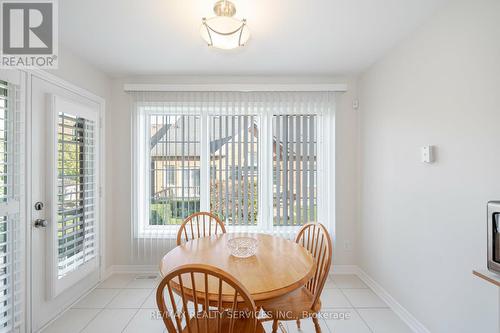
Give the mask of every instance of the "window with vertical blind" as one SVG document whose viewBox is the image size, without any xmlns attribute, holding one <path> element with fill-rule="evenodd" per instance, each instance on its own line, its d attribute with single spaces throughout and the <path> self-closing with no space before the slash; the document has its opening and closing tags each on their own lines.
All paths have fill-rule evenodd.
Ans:
<svg viewBox="0 0 500 333">
<path fill-rule="evenodd" d="M 139 237 L 163 237 L 175 233 L 179 224 L 189 215 L 198 211 L 210 211 L 218 215 L 230 229 L 269 231 L 293 230 L 307 223 L 327 218 L 326 211 L 327 201 L 321 202 L 321 198 L 327 199 L 328 187 L 321 191 L 322 184 L 325 188 L 333 177 L 322 177 L 327 169 L 333 169 L 328 158 L 322 159 L 322 151 L 327 151 L 326 143 L 321 150 L 321 143 L 329 140 L 322 133 L 333 133 L 333 96 L 329 93 L 242 93 L 232 92 L 168 93 L 134 93 L 134 205 L 135 235 Z"/>
<path fill-rule="evenodd" d="M 23 158 L 23 149 L 24 145 L 22 133 L 23 123 L 23 114 L 20 107 L 20 86 L 10 82 L 0 81 L 0 332 L 12 332 L 22 321 L 23 296 L 22 294 L 24 279 L 22 267 L 23 239 L 22 212 L 21 208 L 24 197 L 22 182 Z"/>
</svg>

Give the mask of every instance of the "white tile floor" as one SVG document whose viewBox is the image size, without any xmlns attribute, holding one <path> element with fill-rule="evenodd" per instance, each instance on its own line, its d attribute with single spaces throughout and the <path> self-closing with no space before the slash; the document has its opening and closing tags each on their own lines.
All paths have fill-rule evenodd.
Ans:
<svg viewBox="0 0 500 333">
<path fill-rule="evenodd" d="M 165 329 L 162 320 L 156 317 L 155 287 L 159 280 L 153 276 L 128 274 L 117 274 L 108 278 L 43 331 L 43 333 L 65 333 L 69 332 L 102 333 L 124 332 L 129 333 L 164 333 Z M 331 275 L 321 296 L 323 318 L 319 320 L 323 332 L 348 333 L 411 333 L 411 331 L 392 310 L 355 275 Z M 312 320 L 302 320 L 302 330 L 298 330 L 295 322 L 287 322 L 283 323 L 288 332 L 314 332 Z M 270 332 L 271 322 L 265 323 L 266 331 Z"/>
</svg>

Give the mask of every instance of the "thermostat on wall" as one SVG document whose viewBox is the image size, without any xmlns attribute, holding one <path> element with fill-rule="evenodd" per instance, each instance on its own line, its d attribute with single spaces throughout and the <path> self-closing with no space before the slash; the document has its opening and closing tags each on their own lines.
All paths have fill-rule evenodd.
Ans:
<svg viewBox="0 0 500 333">
<path fill-rule="evenodd" d="M 422 162 L 425 163 L 433 163 L 435 160 L 435 156 L 434 150 L 435 150 L 434 146 L 430 145 L 428 145 L 423 147 L 422 148 Z"/>
</svg>

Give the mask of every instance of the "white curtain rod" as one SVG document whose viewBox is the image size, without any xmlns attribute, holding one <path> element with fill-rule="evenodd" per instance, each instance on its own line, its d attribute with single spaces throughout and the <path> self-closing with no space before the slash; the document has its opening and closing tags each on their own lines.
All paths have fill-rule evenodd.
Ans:
<svg viewBox="0 0 500 333">
<path fill-rule="evenodd" d="M 347 84 L 124 84 L 124 90 L 128 92 L 139 91 L 153 91 L 157 92 L 162 91 L 180 92 L 185 91 L 208 91 L 212 92 L 223 91 L 248 92 L 260 91 L 271 92 L 288 92 L 292 91 L 303 92 L 321 91 L 328 92 L 347 92 Z"/>
</svg>

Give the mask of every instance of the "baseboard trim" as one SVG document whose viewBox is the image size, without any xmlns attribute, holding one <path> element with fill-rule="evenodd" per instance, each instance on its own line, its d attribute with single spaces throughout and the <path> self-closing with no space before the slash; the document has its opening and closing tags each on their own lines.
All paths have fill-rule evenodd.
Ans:
<svg viewBox="0 0 500 333">
<path fill-rule="evenodd" d="M 357 275 L 359 269 L 358 266 L 354 265 L 337 265 L 333 264 L 330 270 L 330 273 L 343 275 L 346 274 L 352 274 Z"/>
<path fill-rule="evenodd" d="M 121 273 L 158 273 L 160 268 L 156 265 L 112 265 L 107 269 L 106 276 L 108 276 L 114 273 L 118 274 Z"/>
<path fill-rule="evenodd" d="M 371 288 L 374 293 L 387 303 L 390 308 L 406 323 L 413 332 L 418 333 L 432 333 L 420 322 L 405 308 L 386 290 L 363 270 L 358 267 L 356 275 L 366 284 Z"/>
</svg>

